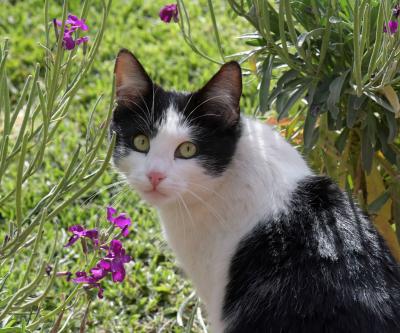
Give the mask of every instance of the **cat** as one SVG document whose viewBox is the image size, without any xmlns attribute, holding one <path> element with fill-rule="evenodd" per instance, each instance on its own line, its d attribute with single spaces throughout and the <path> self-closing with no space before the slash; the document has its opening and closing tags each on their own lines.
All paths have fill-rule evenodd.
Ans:
<svg viewBox="0 0 400 333">
<path fill-rule="evenodd" d="M 212 333 L 277 333 L 400 332 L 400 270 L 392 255 L 368 219 L 345 193 L 330 178 L 316 175 L 311 171 L 301 154 L 268 125 L 240 114 L 239 104 L 242 92 L 242 78 L 240 66 L 235 62 L 225 63 L 206 85 L 194 93 L 168 92 L 152 81 L 139 61 L 127 50 L 123 49 L 118 54 L 115 66 L 117 104 L 110 127 L 111 132 L 116 133 L 116 144 L 113 155 L 114 164 L 143 199 L 157 208 L 165 236 L 183 269 L 191 280 L 206 309 Z"/>
</svg>

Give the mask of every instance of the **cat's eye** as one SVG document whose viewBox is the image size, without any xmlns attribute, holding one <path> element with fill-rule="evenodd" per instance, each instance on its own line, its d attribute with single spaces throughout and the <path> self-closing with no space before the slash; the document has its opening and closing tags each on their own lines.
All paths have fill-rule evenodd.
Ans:
<svg viewBox="0 0 400 333">
<path fill-rule="evenodd" d="M 134 147 L 137 151 L 146 153 L 149 151 L 150 147 L 150 143 L 148 137 L 142 134 L 138 135 L 133 138 L 133 145 Z"/>
<path fill-rule="evenodd" d="M 197 152 L 197 148 L 196 145 L 191 142 L 185 142 L 181 144 L 180 144 L 176 150 L 175 155 L 175 157 L 186 159 L 187 159 L 191 158 L 195 156 Z"/>
</svg>

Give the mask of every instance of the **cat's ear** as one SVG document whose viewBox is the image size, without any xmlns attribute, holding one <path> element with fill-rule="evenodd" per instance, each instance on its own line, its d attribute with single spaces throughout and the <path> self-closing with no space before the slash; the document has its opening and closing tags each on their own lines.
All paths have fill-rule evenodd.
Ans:
<svg viewBox="0 0 400 333">
<path fill-rule="evenodd" d="M 131 52 L 125 49 L 121 49 L 116 59 L 114 71 L 116 78 L 116 91 L 117 101 L 120 103 L 129 103 L 129 101 L 134 101 L 146 95 L 151 91 L 153 83 L 141 64 Z"/>
<path fill-rule="evenodd" d="M 227 123 L 232 124 L 236 123 L 238 121 L 240 114 L 240 100 L 242 92 L 242 75 L 240 66 L 235 60 L 224 64 L 220 69 L 203 88 L 198 91 L 204 104 L 203 110 L 207 113 L 216 113 L 220 116 L 222 116 Z"/>
</svg>

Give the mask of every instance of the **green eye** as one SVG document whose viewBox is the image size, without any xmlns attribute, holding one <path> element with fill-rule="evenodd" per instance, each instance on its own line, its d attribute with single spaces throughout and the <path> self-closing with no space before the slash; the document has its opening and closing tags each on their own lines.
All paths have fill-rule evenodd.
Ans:
<svg viewBox="0 0 400 333">
<path fill-rule="evenodd" d="M 186 159 L 187 159 L 191 158 L 195 156 L 197 152 L 197 148 L 196 145 L 190 142 L 185 142 L 178 146 L 178 147 L 175 153 L 175 157 Z"/>
<path fill-rule="evenodd" d="M 150 147 L 150 143 L 148 137 L 142 134 L 138 135 L 133 139 L 133 144 L 135 148 L 137 151 L 146 153 L 148 152 Z"/>
</svg>

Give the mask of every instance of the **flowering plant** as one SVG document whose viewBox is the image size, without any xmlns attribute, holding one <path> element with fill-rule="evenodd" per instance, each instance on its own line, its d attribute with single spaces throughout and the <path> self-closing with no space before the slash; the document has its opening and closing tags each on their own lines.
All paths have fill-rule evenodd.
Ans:
<svg viewBox="0 0 400 333">
<path fill-rule="evenodd" d="M 88 251 L 84 238 L 92 239 L 93 245 L 93 249 L 98 255 L 102 249 L 108 253 L 100 259 L 95 266 L 89 269 L 90 273 L 82 271 L 75 272 L 76 278 L 72 279 L 73 282 L 85 284 L 87 288 L 98 288 L 98 298 L 103 298 L 103 288 L 99 282 L 111 272 L 113 282 L 122 282 L 125 277 L 125 271 L 124 264 L 131 262 L 131 257 L 127 255 L 121 241 L 115 238 L 107 245 L 105 241 L 109 236 L 100 239 L 98 229 L 92 229 L 88 230 L 80 225 L 73 225 L 68 230 L 73 234 L 70 238 L 65 247 L 69 247 L 75 243 L 80 238 L 82 242 L 82 247 L 86 255 Z M 116 211 L 114 207 L 107 207 L 107 220 L 115 226 L 121 229 L 120 235 L 127 237 L 129 233 L 129 227 L 132 223 L 129 217 L 128 218 L 124 212 L 115 217 Z M 70 279 L 71 273 L 66 274 Z"/>
<path fill-rule="evenodd" d="M 61 21 L 55 21 L 57 34 L 55 39 L 50 29 L 54 23 L 49 16 L 50 1 L 46 0 L 44 4 L 44 57 L 42 65 L 37 65 L 33 75 L 29 75 L 18 96 L 7 75 L 9 52 L 9 40 L 5 41 L 0 53 L 0 203 L 1 211 L 0 252 L 0 332 L 4 326 L 6 332 L 58 331 L 66 308 L 71 305 L 81 285 L 74 286 L 67 297 L 55 293 L 53 307 L 44 306 L 44 300 L 55 290 L 56 277 L 62 275 L 70 276 L 70 272 L 58 272 L 59 261 L 57 257 L 58 227 L 62 211 L 92 187 L 107 168 L 110 161 L 115 138 L 111 138 L 111 143 L 104 157 L 97 156 L 107 137 L 107 126 L 110 121 L 113 107 L 113 90 L 111 95 L 107 116 L 102 127 L 93 136 L 90 126 L 95 126 L 90 122 L 85 148 L 78 146 L 74 153 L 66 162 L 60 161 L 55 183 L 45 180 L 49 190 L 35 203 L 29 193 L 35 192 L 44 179 L 48 179 L 43 167 L 57 145 L 57 136 L 60 126 L 68 117 L 73 103 L 96 57 L 103 36 L 110 7 L 111 1 L 104 2 L 101 22 L 92 44 L 82 55 L 84 61 L 77 63 L 74 57 L 76 48 L 65 58 L 65 53 L 74 45 L 87 43 L 88 37 L 78 37 L 78 31 L 88 31 L 85 20 L 68 13 L 67 1 L 64 1 Z M 121 280 L 122 273 L 121 266 L 128 260 L 116 244 L 108 250 L 105 260 L 112 265 L 111 270 Z M 82 238 L 95 238 L 99 233 L 95 230 L 86 230 L 82 227 L 77 226 L 70 228 L 74 236 L 68 241 L 70 245 Z M 84 0 L 81 18 L 87 14 L 88 3 Z M 49 244 L 45 236 L 51 232 L 54 244 Z M 24 274 L 20 274 L 16 267 L 22 265 Z"/>
</svg>

